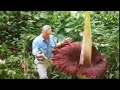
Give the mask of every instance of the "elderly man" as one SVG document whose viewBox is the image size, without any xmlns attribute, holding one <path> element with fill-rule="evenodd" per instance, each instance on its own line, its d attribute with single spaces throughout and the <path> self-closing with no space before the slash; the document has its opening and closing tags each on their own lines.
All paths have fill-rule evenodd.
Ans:
<svg viewBox="0 0 120 90">
<path fill-rule="evenodd" d="M 52 56 L 52 51 L 56 46 L 56 48 L 65 45 L 63 44 L 64 42 L 64 41 L 69 40 L 71 43 L 71 40 L 67 38 L 67 40 L 66 38 L 63 42 L 57 43 L 56 42 L 53 36 L 52 34 L 51 36 L 52 29 L 49 25 L 45 25 L 44 27 L 43 25 L 42 32 L 42 33 L 33 40 L 32 47 L 32 53 L 35 57 L 35 64 L 37 65 L 37 69 L 39 76 L 40 79 L 48 79 L 47 73 L 47 69 L 43 63 L 40 62 L 43 60 L 49 60 Z"/>
</svg>

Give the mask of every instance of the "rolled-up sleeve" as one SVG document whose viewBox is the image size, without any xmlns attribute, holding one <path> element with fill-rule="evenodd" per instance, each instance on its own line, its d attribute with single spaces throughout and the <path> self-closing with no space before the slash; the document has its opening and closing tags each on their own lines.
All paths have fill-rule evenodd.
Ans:
<svg viewBox="0 0 120 90">
<path fill-rule="evenodd" d="M 35 56 L 40 53 L 41 53 L 41 50 L 39 50 L 39 44 L 37 42 L 33 41 L 32 46 L 32 54 Z"/>
<path fill-rule="evenodd" d="M 57 38 L 53 36 L 52 37 L 52 38 L 54 42 L 55 46 L 57 43 Z"/>
</svg>

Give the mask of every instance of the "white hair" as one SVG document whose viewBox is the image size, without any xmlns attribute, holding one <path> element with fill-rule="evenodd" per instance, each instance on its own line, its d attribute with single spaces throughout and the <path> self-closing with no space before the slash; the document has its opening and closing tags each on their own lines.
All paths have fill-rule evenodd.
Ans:
<svg viewBox="0 0 120 90">
<path fill-rule="evenodd" d="M 49 30 L 53 30 L 52 29 L 50 25 L 44 25 L 42 28 L 42 32 L 45 32 Z"/>
</svg>

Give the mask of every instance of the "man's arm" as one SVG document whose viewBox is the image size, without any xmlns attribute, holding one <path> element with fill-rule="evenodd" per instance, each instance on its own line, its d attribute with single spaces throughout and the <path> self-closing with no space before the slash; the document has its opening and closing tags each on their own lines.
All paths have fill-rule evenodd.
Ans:
<svg viewBox="0 0 120 90">
<path fill-rule="evenodd" d="M 40 48 L 38 44 L 36 43 L 38 42 L 33 41 L 32 46 L 32 54 L 37 58 L 43 58 L 47 59 L 47 58 Z"/>
<path fill-rule="evenodd" d="M 39 46 L 37 42 L 33 41 L 32 46 L 32 54 L 35 56 L 37 56 L 37 54 L 42 53 L 39 49 Z"/>
<path fill-rule="evenodd" d="M 57 42 L 56 38 L 52 35 L 51 36 L 54 42 L 55 46 L 55 48 L 61 47 L 62 46 L 62 42 L 57 43 Z"/>
</svg>

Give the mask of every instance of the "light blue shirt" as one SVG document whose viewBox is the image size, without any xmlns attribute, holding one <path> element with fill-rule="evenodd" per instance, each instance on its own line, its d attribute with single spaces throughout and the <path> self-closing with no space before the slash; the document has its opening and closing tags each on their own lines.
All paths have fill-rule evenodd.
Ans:
<svg viewBox="0 0 120 90">
<path fill-rule="evenodd" d="M 35 56 L 38 54 L 43 52 L 47 58 L 51 58 L 52 56 L 52 50 L 54 49 L 56 42 L 55 37 L 54 39 L 53 35 L 50 35 L 49 40 L 48 38 L 48 42 L 46 42 L 42 36 L 42 34 L 41 34 L 35 38 L 32 43 L 32 54 Z"/>
</svg>

